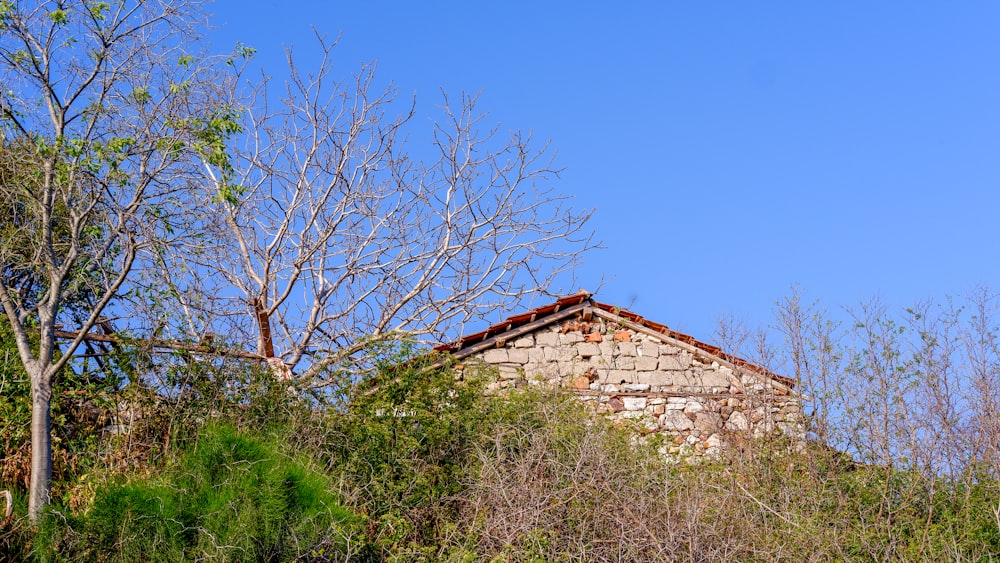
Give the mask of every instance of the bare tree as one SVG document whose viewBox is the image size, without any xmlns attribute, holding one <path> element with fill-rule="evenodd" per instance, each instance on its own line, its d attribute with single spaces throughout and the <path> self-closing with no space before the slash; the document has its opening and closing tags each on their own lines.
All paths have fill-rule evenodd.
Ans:
<svg viewBox="0 0 1000 563">
<path fill-rule="evenodd" d="M 124 288 L 131 271 L 144 262 L 146 250 L 168 243 L 180 227 L 196 159 L 186 158 L 188 148 L 210 155 L 209 133 L 219 124 L 196 112 L 210 103 L 198 81 L 208 79 L 191 53 L 198 3 L 179 0 L 152 0 L 143 2 L 70 0 L 55 2 L 0 2 L 0 134 L 3 150 L 0 166 L 0 199 L 14 203 L 8 220 L 18 228 L 5 230 L 0 245 L 0 301 L 13 332 L 20 357 L 32 383 L 32 459 L 29 513 L 34 520 L 48 501 L 52 466 L 50 416 L 53 382 L 103 312 Z M 57 323 L 75 321 L 78 336 L 60 349 L 55 338 Z M 79 319 L 65 319 L 65 305 L 84 292 L 88 297 Z"/>
<path fill-rule="evenodd" d="M 266 80 L 254 85 L 249 93 L 240 70 L 230 87 L 231 106 L 243 108 L 243 130 L 231 145 L 232 159 L 222 163 L 204 162 L 211 188 L 205 191 L 205 201 L 218 221 L 210 226 L 216 247 L 186 258 L 198 272 L 212 271 L 239 291 L 225 312 L 243 311 L 259 354 L 270 358 L 307 387 L 331 383 L 330 366 L 342 365 L 371 343 L 408 334 L 441 335 L 456 325 L 492 314 L 529 294 L 548 291 L 555 275 L 575 265 L 581 253 L 592 244 L 585 224 L 590 212 L 575 213 L 566 206 L 566 197 L 553 193 L 548 185 L 555 175 L 546 146 L 533 149 L 531 136 L 516 132 L 504 137 L 498 128 L 486 127 L 475 96 L 463 96 L 454 106 L 446 96 L 428 146 L 415 146 L 403 136 L 415 107 L 405 104 L 400 115 L 392 116 L 397 105 L 393 89 L 377 90 L 374 67 L 366 64 L 352 79 L 339 83 L 332 75 L 331 45 L 319 37 L 322 58 L 315 72 L 301 73 L 288 52 L 289 77 L 277 101 L 274 92 L 280 88 Z"/>
</svg>

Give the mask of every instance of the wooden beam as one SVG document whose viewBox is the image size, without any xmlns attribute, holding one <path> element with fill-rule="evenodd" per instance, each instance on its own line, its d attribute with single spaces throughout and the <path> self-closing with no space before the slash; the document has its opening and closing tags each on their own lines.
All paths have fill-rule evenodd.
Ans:
<svg viewBox="0 0 1000 563">
<path fill-rule="evenodd" d="M 450 353 L 455 359 L 460 360 L 476 353 L 493 347 L 499 342 L 506 342 L 546 325 L 572 316 L 588 307 L 588 303 L 581 303 L 545 316 L 516 328 L 483 340 L 483 341 Z M 440 367 L 444 364 L 439 362 L 430 367 L 434 368 Z"/>
</svg>

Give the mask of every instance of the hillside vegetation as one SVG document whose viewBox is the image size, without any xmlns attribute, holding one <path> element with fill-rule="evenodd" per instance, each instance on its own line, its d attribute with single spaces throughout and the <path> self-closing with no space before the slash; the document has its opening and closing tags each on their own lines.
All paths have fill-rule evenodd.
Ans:
<svg viewBox="0 0 1000 563">
<path fill-rule="evenodd" d="M 15 491 L 15 515 L 0 533 L 0 547 L 8 560 L 73 561 L 346 561 L 617 561 L 990 560 L 1000 553 L 1000 487 L 988 467 L 971 465 L 962 474 L 950 475 L 858 461 L 816 441 L 797 453 L 781 440 L 735 442 L 718 461 L 696 465 L 666 465 L 646 439 L 585 412 L 575 397 L 556 390 L 528 389 L 499 397 L 482 393 L 488 372 L 457 381 L 448 370 L 427 371 L 419 361 L 400 362 L 412 352 L 384 353 L 378 374 L 349 395 L 317 397 L 298 392 L 251 365 L 190 361 L 167 388 L 103 379 L 61 381 L 53 492 L 54 503 L 38 527 L 28 524 L 25 496 L 27 464 L 23 443 L 28 414 L 26 385 L 11 362 L 3 365 L 5 396 L 0 431 L 4 451 L 2 485 Z"/>
</svg>

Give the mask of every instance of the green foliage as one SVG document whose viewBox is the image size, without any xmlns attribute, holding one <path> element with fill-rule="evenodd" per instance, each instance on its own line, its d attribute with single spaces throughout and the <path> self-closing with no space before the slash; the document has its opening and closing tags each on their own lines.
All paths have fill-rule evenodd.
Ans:
<svg viewBox="0 0 1000 563">
<path fill-rule="evenodd" d="M 354 490 L 353 506 L 368 518 L 367 536 L 370 551 L 384 556 L 400 550 L 435 546 L 449 522 L 454 521 L 458 508 L 454 496 L 463 489 L 482 424 L 490 415 L 492 401 L 484 394 L 482 377 L 473 370 L 465 370 L 466 377 L 459 381 L 451 369 L 432 368 L 430 364 L 442 358 L 430 355 L 413 358 L 415 350 L 406 344 L 381 356 L 377 377 L 355 389 L 347 414 L 330 416 L 332 440 L 324 445 L 333 464 Z"/>
<path fill-rule="evenodd" d="M 50 516 L 48 532 L 40 534 L 37 553 L 50 560 L 145 561 L 154 553 L 159 561 L 172 561 L 211 558 L 222 561 L 280 561 L 306 556 L 323 548 L 328 554 L 342 548 L 343 539 L 352 532 L 352 516 L 340 506 L 331 480 L 304 459 L 295 458 L 282 450 L 280 435 L 253 438 L 224 425 L 207 425 L 197 440 L 153 479 L 134 478 L 99 488 L 94 504 L 86 514 L 68 517 L 68 526 L 60 526 L 56 515 Z"/>
</svg>

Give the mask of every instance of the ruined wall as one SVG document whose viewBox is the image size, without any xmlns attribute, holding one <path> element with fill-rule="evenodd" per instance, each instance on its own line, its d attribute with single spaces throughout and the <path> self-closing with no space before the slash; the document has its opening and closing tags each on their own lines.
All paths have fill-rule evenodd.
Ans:
<svg viewBox="0 0 1000 563">
<path fill-rule="evenodd" d="M 500 377 L 489 386 L 493 391 L 533 384 L 557 385 L 572 390 L 599 413 L 604 413 L 616 420 L 630 421 L 645 435 L 657 434 L 666 438 L 660 446 L 664 454 L 672 456 L 717 455 L 732 435 L 744 435 L 756 438 L 783 433 L 796 441 L 802 441 L 804 433 L 800 399 L 786 387 L 754 372 L 738 367 L 739 373 L 696 348 L 674 340 L 626 328 L 613 321 L 595 317 L 589 321 L 575 319 L 561 322 L 506 342 L 502 346 L 486 350 L 471 357 L 497 369 Z"/>
</svg>

